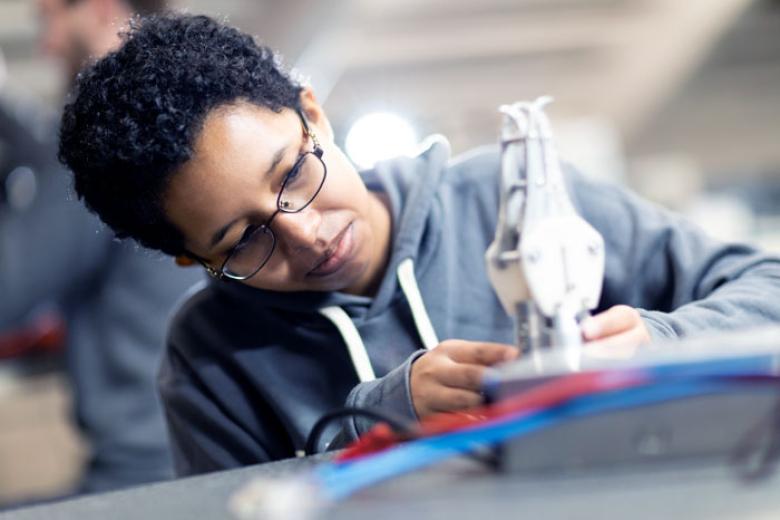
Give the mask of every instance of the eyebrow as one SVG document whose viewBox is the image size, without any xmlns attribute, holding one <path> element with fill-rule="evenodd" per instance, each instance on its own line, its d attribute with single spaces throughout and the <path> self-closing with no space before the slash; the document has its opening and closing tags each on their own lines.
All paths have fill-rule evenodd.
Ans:
<svg viewBox="0 0 780 520">
<path fill-rule="evenodd" d="M 210 251 L 222 241 L 231 227 L 235 225 L 241 218 L 238 218 L 233 220 L 213 234 L 208 249 Z M 289 145 L 285 145 L 278 149 L 274 155 L 268 170 L 264 173 L 264 178 L 270 177 L 284 157 Z"/>
</svg>

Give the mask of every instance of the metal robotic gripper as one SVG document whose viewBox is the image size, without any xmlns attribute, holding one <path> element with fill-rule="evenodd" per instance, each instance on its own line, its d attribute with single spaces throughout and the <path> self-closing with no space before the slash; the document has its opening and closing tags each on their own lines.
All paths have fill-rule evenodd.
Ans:
<svg viewBox="0 0 780 520">
<path fill-rule="evenodd" d="M 501 147 L 501 194 L 498 223 L 494 240 L 486 252 L 486 261 L 489 277 L 506 312 L 515 318 L 517 343 L 523 352 L 538 360 L 539 351 L 548 348 L 563 348 L 569 358 L 575 359 L 582 344 L 580 321 L 598 304 L 604 275 L 604 241 L 600 234 L 578 214 L 569 196 L 559 160 L 553 144 L 550 122 L 542 109 L 552 98 L 542 97 L 530 102 L 520 102 L 499 107 L 503 117 L 500 139 Z M 571 361 L 571 370 L 576 370 L 576 361 Z"/>
</svg>

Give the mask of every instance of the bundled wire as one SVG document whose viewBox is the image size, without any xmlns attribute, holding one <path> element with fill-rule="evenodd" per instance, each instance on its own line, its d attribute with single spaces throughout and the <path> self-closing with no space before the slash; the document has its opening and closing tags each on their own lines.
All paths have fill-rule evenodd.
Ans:
<svg viewBox="0 0 780 520">
<path fill-rule="evenodd" d="M 748 389 L 760 391 L 779 389 L 774 356 L 760 356 L 720 359 L 566 375 L 541 384 L 503 402 L 462 413 L 436 415 L 422 422 L 415 431 L 396 433 L 386 425 L 376 427 L 345 451 L 336 462 L 322 466 L 315 471 L 314 478 L 320 493 L 329 500 L 339 500 L 380 481 L 437 463 L 457 455 L 471 452 L 563 423 L 568 420 L 694 397 Z"/>
<path fill-rule="evenodd" d="M 394 428 L 380 424 L 343 452 L 338 461 L 355 459 L 412 439 L 437 435 L 484 422 L 490 419 L 518 413 L 524 410 L 548 408 L 579 396 L 628 388 L 655 381 L 660 383 L 670 378 L 674 379 L 698 377 L 708 378 L 717 377 L 744 377 L 745 373 L 756 376 L 773 374 L 773 361 L 765 356 L 756 356 L 735 359 L 715 360 L 690 364 L 664 364 L 647 367 L 568 374 L 539 385 L 493 405 L 471 409 L 466 412 L 436 414 L 422 421 L 416 430 Z M 487 393 L 492 394 L 500 383 L 496 380 L 487 380 L 486 385 Z"/>
</svg>

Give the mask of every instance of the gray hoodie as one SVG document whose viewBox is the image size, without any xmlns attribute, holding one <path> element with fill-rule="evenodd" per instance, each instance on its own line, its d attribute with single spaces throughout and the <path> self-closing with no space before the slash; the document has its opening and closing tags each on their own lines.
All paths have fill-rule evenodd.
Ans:
<svg viewBox="0 0 780 520">
<path fill-rule="evenodd" d="M 191 474 L 290 457 L 302 448 L 313 423 L 325 412 L 344 405 L 377 407 L 414 420 L 409 388 L 410 366 L 416 358 L 445 339 L 485 340 L 512 343 L 514 326 L 500 304 L 485 274 L 484 253 L 494 235 L 498 205 L 499 156 L 497 148 L 484 148 L 451 161 L 447 144 L 438 141 L 419 157 L 386 161 L 363 175 L 369 189 L 385 191 L 392 203 L 393 243 L 388 267 L 375 298 L 320 292 L 279 293 L 259 290 L 238 283 L 210 282 L 192 293 L 180 308 L 172 324 L 160 379 L 178 473 Z M 639 308 L 649 330 L 658 339 L 768 323 L 780 318 L 780 260 L 760 253 L 749 246 L 718 243 L 677 216 L 644 201 L 619 187 L 591 182 L 569 168 L 565 176 L 578 211 L 605 237 L 607 261 L 600 311 L 619 303 Z M 369 424 L 349 420 L 344 427 L 348 437 L 358 436 Z"/>
</svg>

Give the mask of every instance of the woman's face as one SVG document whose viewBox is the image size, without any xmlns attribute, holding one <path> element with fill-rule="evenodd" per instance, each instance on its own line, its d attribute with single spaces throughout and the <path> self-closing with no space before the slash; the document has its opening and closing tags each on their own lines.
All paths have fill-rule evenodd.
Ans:
<svg viewBox="0 0 780 520">
<path fill-rule="evenodd" d="M 277 198 L 284 179 L 301 154 L 314 148 L 296 111 L 285 109 L 278 113 L 244 101 L 212 111 L 206 118 L 199 136 L 195 140 L 193 157 L 175 173 L 165 194 L 165 211 L 171 222 L 184 234 L 186 249 L 217 269 L 221 267 L 227 255 L 251 227 L 265 224 L 277 209 Z M 270 226 L 276 239 L 275 251 L 262 269 L 243 283 L 254 287 L 278 291 L 342 291 L 358 294 L 370 294 L 381 280 L 389 252 L 390 238 L 390 211 L 376 194 L 369 192 L 354 168 L 334 142 L 332 132 L 322 110 L 307 89 L 302 95 L 302 112 L 323 151 L 322 160 L 327 167 L 327 175 L 321 189 L 309 206 L 297 213 L 277 213 Z"/>
</svg>

